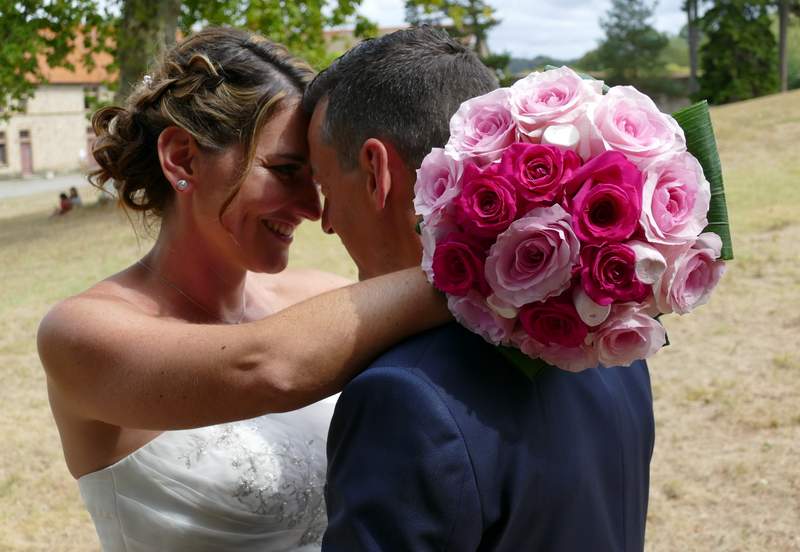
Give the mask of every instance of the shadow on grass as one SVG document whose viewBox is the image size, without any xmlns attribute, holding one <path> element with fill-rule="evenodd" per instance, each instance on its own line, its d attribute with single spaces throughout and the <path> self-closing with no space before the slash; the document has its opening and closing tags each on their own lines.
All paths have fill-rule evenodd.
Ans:
<svg viewBox="0 0 800 552">
<path fill-rule="evenodd" d="M 93 203 L 75 209 L 63 215 L 51 216 L 52 211 L 46 209 L 8 217 L 0 218 L 0 248 L 5 246 L 26 244 L 44 239 L 60 237 L 65 232 L 72 232 L 82 227 L 90 228 L 106 220 L 111 224 L 115 224 L 125 219 L 125 214 L 112 203 L 102 205 Z"/>
</svg>

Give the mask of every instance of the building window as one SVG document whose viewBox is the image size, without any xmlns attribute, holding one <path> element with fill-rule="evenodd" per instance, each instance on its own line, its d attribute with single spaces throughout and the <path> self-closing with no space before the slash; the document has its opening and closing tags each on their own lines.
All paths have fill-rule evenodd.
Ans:
<svg viewBox="0 0 800 552">
<path fill-rule="evenodd" d="M 7 155 L 6 136 L 5 132 L 0 132 L 0 166 L 4 166 L 7 165 Z"/>
<path fill-rule="evenodd" d="M 20 130 L 19 135 L 21 141 L 26 142 L 30 141 L 30 131 L 28 130 Z"/>
<path fill-rule="evenodd" d="M 97 108 L 99 97 L 99 86 L 85 86 L 83 90 L 84 94 L 84 108 L 88 110 L 93 110 Z"/>
</svg>

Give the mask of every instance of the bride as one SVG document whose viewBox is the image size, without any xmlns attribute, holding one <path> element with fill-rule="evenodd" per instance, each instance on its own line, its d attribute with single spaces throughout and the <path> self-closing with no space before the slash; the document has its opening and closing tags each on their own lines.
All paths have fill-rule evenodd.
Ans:
<svg viewBox="0 0 800 552">
<path fill-rule="evenodd" d="M 346 287 L 347 281 L 322 272 L 285 270 L 295 227 L 304 219 L 318 220 L 322 207 L 307 164 L 306 121 L 298 103 L 314 72 L 282 47 L 238 29 L 206 29 L 175 46 L 129 98 L 126 106 L 101 109 L 92 120 L 98 136 L 94 154 L 100 166 L 95 176 L 100 185 L 113 177 L 124 207 L 161 220 L 155 246 L 137 263 L 53 307 L 39 326 L 38 340 L 52 411 L 59 430 L 67 466 L 77 482 L 105 552 L 151 550 L 317 550 L 326 524 L 323 497 L 326 434 L 334 403 L 331 396 L 374 356 L 399 340 L 447 320 L 447 309 L 419 270 L 411 269 Z"/>
</svg>

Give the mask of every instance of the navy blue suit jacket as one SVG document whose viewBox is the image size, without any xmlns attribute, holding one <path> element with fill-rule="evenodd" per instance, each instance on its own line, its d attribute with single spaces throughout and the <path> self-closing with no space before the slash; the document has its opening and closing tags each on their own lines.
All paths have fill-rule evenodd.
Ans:
<svg viewBox="0 0 800 552">
<path fill-rule="evenodd" d="M 595 368 L 575 374 L 549 368 L 532 382 L 480 338 L 454 323 L 416 336 L 384 354 L 344 388 L 338 402 L 329 432 L 327 499 L 329 525 L 323 541 L 323 552 L 390 551 L 514 551 L 614 552 L 643 550 L 650 464 L 654 438 L 651 388 L 646 364 L 640 361 L 628 368 Z"/>
</svg>

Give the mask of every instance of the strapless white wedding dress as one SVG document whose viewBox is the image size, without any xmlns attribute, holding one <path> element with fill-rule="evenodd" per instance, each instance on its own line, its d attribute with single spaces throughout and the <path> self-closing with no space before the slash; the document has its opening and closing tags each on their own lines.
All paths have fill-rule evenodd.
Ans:
<svg viewBox="0 0 800 552">
<path fill-rule="evenodd" d="M 146 445 L 111 466 L 81 477 L 78 482 L 82 497 L 93 519 L 104 552 L 177 551 L 204 552 L 229 550 L 269 552 L 298 551 L 318 551 L 327 522 L 323 494 L 325 481 L 327 432 L 337 396 L 299 410 L 197 429 L 164 432 Z"/>
</svg>

